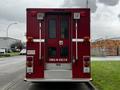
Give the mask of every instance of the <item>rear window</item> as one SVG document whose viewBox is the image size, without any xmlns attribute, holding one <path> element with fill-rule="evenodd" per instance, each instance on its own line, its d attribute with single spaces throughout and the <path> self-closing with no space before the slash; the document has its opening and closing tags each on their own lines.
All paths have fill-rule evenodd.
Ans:
<svg viewBox="0 0 120 90">
<path fill-rule="evenodd" d="M 68 47 L 67 46 L 65 47 L 61 47 L 61 54 L 60 52 L 61 57 L 67 57 L 68 55 Z"/>
<path fill-rule="evenodd" d="M 56 48 L 54 47 L 49 47 L 48 50 L 48 56 L 51 57 L 55 57 L 56 55 Z"/>
<path fill-rule="evenodd" d="M 49 28 L 48 26 L 49 33 L 48 31 L 49 35 L 49 38 L 56 38 L 56 19 L 55 18 L 51 18 L 49 21 Z"/>
<path fill-rule="evenodd" d="M 62 17 L 61 22 L 61 37 L 62 39 L 67 38 L 68 38 L 68 28 L 69 30 L 68 25 L 68 21 L 66 17 Z"/>
</svg>

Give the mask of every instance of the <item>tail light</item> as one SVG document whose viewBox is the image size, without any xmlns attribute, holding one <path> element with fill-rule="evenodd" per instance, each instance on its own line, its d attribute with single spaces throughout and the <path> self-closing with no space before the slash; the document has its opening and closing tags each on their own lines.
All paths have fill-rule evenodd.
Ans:
<svg viewBox="0 0 120 90">
<path fill-rule="evenodd" d="M 83 59 L 83 72 L 86 73 L 90 73 L 90 56 L 84 56 Z"/>
<path fill-rule="evenodd" d="M 27 73 L 33 73 L 33 56 L 27 56 L 26 66 L 27 70 Z"/>
</svg>

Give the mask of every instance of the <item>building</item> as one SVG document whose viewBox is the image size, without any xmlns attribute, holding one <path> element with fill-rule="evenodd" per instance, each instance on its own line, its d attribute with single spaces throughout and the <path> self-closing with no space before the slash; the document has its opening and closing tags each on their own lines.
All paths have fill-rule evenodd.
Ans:
<svg viewBox="0 0 120 90">
<path fill-rule="evenodd" d="M 16 39 L 8 37 L 0 37 L 0 49 L 4 49 L 9 50 L 10 49 L 12 44 L 17 43 L 15 42 L 21 43 L 21 40 Z"/>
<path fill-rule="evenodd" d="M 91 54 L 94 56 L 120 56 L 120 37 L 116 38 L 112 38 L 106 39 L 100 39 L 93 42 L 92 41 L 91 48 Z"/>
</svg>

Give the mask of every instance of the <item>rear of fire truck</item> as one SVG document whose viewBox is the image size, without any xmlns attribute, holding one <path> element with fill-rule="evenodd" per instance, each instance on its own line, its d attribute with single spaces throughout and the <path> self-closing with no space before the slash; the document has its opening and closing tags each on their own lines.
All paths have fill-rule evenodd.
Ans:
<svg viewBox="0 0 120 90">
<path fill-rule="evenodd" d="M 27 45 L 26 66 L 26 75 L 25 79 L 26 81 L 37 82 L 49 82 L 47 81 L 53 82 L 57 82 L 55 81 L 62 82 L 87 82 L 91 80 L 90 51 L 90 9 L 86 8 L 76 8 L 72 9 L 70 8 L 66 9 L 62 8 L 58 9 L 48 8 L 28 8 L 27 11 L 27 36 L 26 34 L 27 40 Z"/>
</svg>

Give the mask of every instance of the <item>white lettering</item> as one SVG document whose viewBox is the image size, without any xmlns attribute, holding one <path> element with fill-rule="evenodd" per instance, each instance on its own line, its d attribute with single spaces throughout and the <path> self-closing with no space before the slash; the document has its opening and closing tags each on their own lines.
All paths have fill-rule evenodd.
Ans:
<svg viewBox="0 0 120 90">
<path fill-rule="evenodd" d="M 58 58 L 60 59 L 56 58 L 57 59 L 53 58 L 50 58 L 49 61 L 68 61 L 68 59 L 66 58 Z"/>
</svg>

